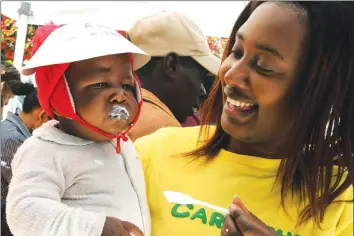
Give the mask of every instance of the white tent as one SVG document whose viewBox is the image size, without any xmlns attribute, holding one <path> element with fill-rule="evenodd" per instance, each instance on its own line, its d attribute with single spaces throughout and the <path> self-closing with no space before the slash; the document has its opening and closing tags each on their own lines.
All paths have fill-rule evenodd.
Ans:
<svg viewBox="0 0 354 236">
<path fill-rule="evenodd" d="M 247 2 L 243 1 L 216 1 L 212 2 L 194 1 L 121 1 L 100 2 L 96 1 L 91 2 L 63 1 L 47 1 L 42 2 L 38 1 L 30 1 L 26 2 L 14 1 L 2 1 L 1 13 L 9 17 L 18 21 L 18 34 L 17 38 L 14 65 L 18 68 L 22 68 L 23 47 L 25 40 L 27 24 L 31 24 L 42 25 L 51 22 L 62 24 L 87 20 L 103 23 L 118 30 L 128 30 L 136 20 L 144 16 L 152 14 L 156 12 L 168 9 L 182 12 L 188 16 L 199 25 L 206 36 L 229 37 L 230 32 L 235 21 Z"/>
<path fill-rule="evenodd" d="M 87 21 L 101 23 L 116 29 L 117 30 L 128 30 L 136 20 L 144 16 L 165 10 L 173 10 L 181 12 L 185 14 L 193 20 L 201 29 L 206 36 L 228 37 L 234 24 L 236 19 L 247 3 L 247 1 L 213 1 L 209 2 L 205 1 L 112 1 L 108 2 L 102 1 L 86 1 L 81 2 L 75 1 L 11 1 L 1 1 L 1 14 L 11 18 L 17 21 L 17 35 L 15 52 L 14 57 L 14 66 L 20 70 L 22 69 L 24 49 L 28 24 L 42 25 L 51 22 L 58 24 L 65 24 L 71 22 L 78 22 Z M 13 101 L 9 106 L 14 106 Z"/>
</svg>

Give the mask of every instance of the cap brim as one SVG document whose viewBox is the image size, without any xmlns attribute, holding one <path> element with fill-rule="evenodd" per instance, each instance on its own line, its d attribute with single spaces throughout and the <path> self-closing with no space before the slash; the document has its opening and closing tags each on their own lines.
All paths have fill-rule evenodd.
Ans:
<svg viewBox="0 0 354 236">
<path fill-rule="evenodd" d="M 146 64 L 151 58 L 151 57 L 145 54 L 136 53 L 132 53 L 134 62 L 134 66 L 133 71 L 137 70 Z M 26 67 L 22 69 L 22 74 L 26 76 L 29 76 L 34 74 L 36 69 L 39 66 L 29 65 L 28 66 L 24 66 Z M 61 64 L 59 63 L 52 63 L 55 64 Z M 108 55 L 107 53 L 106 55 Z M 74 60 L 73 62 L 75 62 Z"/>
<path fill-rule="evenodd" d="M 214 74 L 215 75 L 217 75 L 221 64 L 221 59 L 212 54 L 204 56 L 193 56 L 191 57 L 195 60 L 202 66 L 210 72 Z"/>
<path fill-rule="evenodd" d="M 137 70 L 146 64 L 150 59 L 150 57 L 146 55 L 137 53 L 132 53 L 134 62 L 134 67 L 133 69 L 134 71 Z M 22 73 L 23 75 L 28 76 L 33 75 L 35 72 L 36 66 L 34 69 L 32 66 L 28 66 L 28 67 L 23 68 Z"/>
<path fill-rule="evenodd" d="M 115 31 L 106 27 L 98 25 L 91 25 L 87 27 L 83 24 L 64 25 L 52 32 L 45 40 L 22 71 L 23 74 L 28 76 L 35 72 L 35 68 L 44 66 L 68 63 L 85 60 L 98 57 L 117 54 L 132 53 L 134 61 L 134 66 L 133 70 L 137 70 L 144 65 L 150 60 L 150 56 L 129 41 L 121 35 Z"/>
</svg>

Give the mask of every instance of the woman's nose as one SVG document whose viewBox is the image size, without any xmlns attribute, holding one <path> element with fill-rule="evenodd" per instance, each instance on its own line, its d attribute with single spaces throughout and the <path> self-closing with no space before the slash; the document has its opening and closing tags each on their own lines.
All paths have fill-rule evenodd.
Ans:
<svg viewBox="0 0 354 236">
<path fill-rule="evenodd" d="M 244 88 L 247 87 L 249 81 L 250 71 L 249 67 L 247 63 L 247 60 L 243 58 L 244 59 L 237 60 L 232 62 L 224 76 L 224 82 L 230 86 L 236 86 L 240 88 Z"/>
</svg>

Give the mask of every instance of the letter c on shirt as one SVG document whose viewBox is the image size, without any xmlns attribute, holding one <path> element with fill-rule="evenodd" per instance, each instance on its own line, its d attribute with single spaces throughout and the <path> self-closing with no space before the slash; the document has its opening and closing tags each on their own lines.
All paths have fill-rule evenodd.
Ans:
<svg viewBox="0 0 354 236">
<path fill-rule="evenodd" d="M 188 206 L 186 207 L 190 210 L 193 210 L 194 206 L 191 204 L 183 205 L 179 204 L 175 204 L 171 211 L 172 216 L 179 218 L 183 218 L 191 216 L 189 215 L 191 214 L 187 211 L 179 211 L 179 208 L 182 206 Z"/>
</svg>

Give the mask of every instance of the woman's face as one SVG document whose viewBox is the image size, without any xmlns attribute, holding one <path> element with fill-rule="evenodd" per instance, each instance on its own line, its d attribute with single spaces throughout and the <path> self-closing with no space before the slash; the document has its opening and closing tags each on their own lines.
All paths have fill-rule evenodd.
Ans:
<svg viewBox="0 0 354 236">
<path fill-rule="evenodd" d="M 221 125 L 225 132 L 235 139 L 248 144 L 266 145 L 277 143 L 286 135 L 294 115 L 291 111 L 291 107 L 286 102 L 286 96 L 291 89 L 298 70 L 302 54 L 302 45 L 305 37 L 306 25 L 300 21 L 296 13 L 282 3 L 263 3 L 256 9 L 235 35 L 235 43 L 232 48 L 232 52 L 221 66 L 219 74 L 223 84 L 224 100 L 224 106 L 221 119 Z"/>
</svg>

